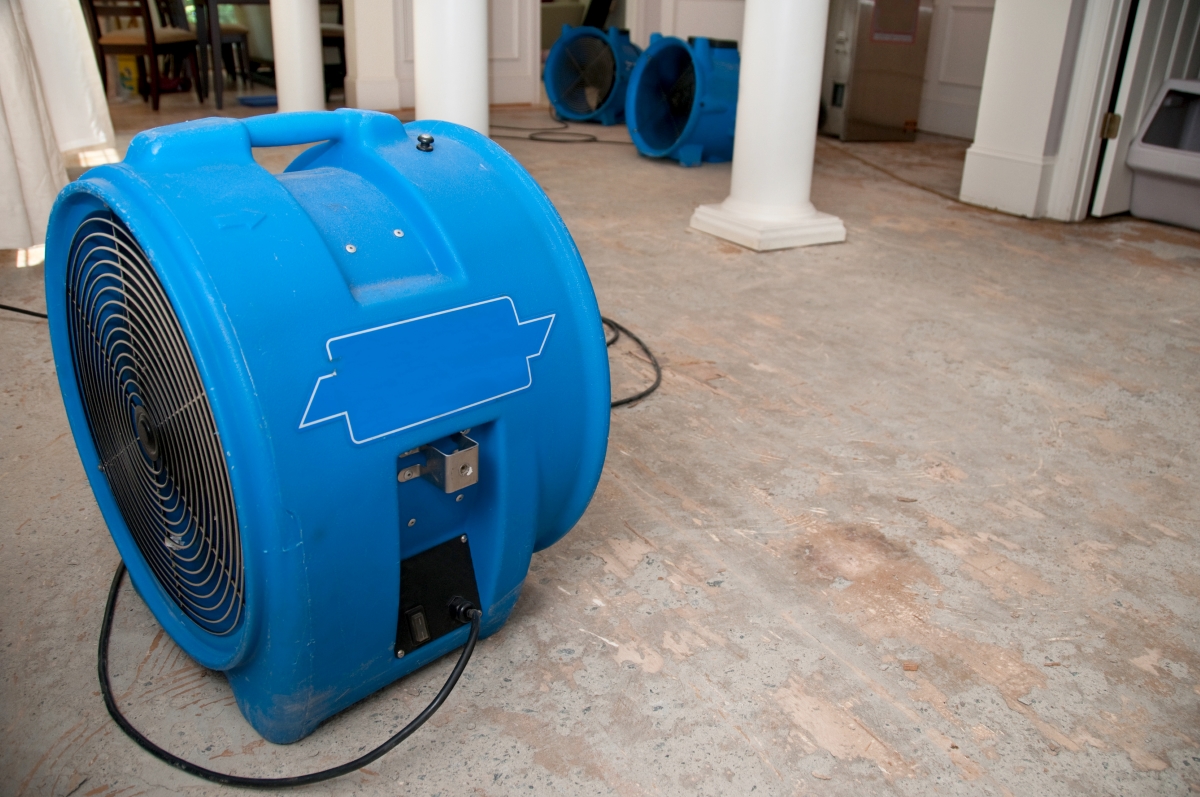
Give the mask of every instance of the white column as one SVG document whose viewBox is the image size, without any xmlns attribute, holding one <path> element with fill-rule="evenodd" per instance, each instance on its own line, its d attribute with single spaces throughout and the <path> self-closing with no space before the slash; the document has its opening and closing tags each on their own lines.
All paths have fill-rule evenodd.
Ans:
<svg viewBox="0 0 1200 797">
<path fill-rule="evenodd" d="M 844 241 L 847 233 L 839 218 L 816 211 L 810 200 L 828 8 L 828 0 L 746 0 L 743 32 L 736 127 L 730 195 L 722 204 L 697 207 L 690 226 L 759 251 Z"/>
<path fill-rule="evenodd" d="M 1029 217 L 1045 216 L 1061 131 L 1067 92 L 1063 78 L 1069 82 L 1078 30 L 1070 41 L 1072 0 L 1006 0 L 995 5 L 974 140 L 966 155 L 960 194 L 962 201 Z"/>
<path fill-rule="evenodd" d="M 413 0 L 413 30 L 416 118 L 449 121 L 469 127 L 487 136 L 489 123 L 488 46 L 488 0 Z"/>
<path fill-rule="evenodd" d="M 324 110 L 324 76 L 318 0 L 270 0 L 273 51 L 275 59 L 275 77 L 279 111 Z"/>
<path fill-rule="evenodd" d="M 397 49 L 395 16 L 398 4 L 392 0 L 344 0 L 344 14 L 347 69 L 345 89 L 347 106 L 373 110 L 395 110 L 401 108 L 400 84 L 397 72 Z"/>
</svg>

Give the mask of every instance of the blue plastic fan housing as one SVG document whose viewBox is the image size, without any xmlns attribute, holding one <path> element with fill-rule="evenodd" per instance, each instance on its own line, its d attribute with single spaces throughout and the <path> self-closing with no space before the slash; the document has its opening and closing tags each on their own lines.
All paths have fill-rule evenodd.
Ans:
<svg viewBox="0 0 1200 797">
<path fill-rule="evenodd" d="M 169 635 L 202 666 L 225 672 L 245 719 L 272 743 L 300 740 L 331 715 L 463 645 L 470 627 L 447 619 L 445 599 L 451 593 L 479 601 L 484 637 L 502 626 L 517 600 L 533 553 L 561 538 L 580 519 L 598 483 L 607 444 L 610 393 L 605 339 L 589 276 L 565 224 L 534 179 L 501 148 L 470 129 L 444 122 L 401 123 L 387 114 L 344 110 L 197 121 L 146 131 L 135 138 L 123 163 L 94 168 L 62 191 L 50 220 L 45 273 L 51 339 L 65 407 L 85 471 L 132 582 Z M 257 165 L 250 148 L 314 143 L 277 176 Z"/>
<path fill-rule="evenodd" d="M 695 38 L 688 41 L 655 33 L 651 35 L 650 45 L 639 59 L 630 78 L 626 102 L 626 119 L 632 139 L 640 153 L 649 157 L 672 158 L 687 167 L 705 162 L 724 162 L 732 159 L 740 61 L 735 42 Z"/>
<path fill-rule="evenodd" d="M 611 27 L 606 31 L 593 27 L 564 25 L 562 33 L 549 52 L 544 67 L 543 77 L 548 98 L 560 118 L 575 121 L 598 121 L 605 125 L 612 125 L 624 120 L 627 87 L 630 75 L 642 50 L 631 42 L 628 31 Z"/>
</svg>

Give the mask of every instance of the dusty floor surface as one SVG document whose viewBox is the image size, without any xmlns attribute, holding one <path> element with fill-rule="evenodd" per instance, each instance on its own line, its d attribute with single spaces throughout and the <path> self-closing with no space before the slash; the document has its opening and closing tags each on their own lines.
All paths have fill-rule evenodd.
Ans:
<svg viewBox="0 0 1200 797">
<path fill-rule="evenodd" d="M 814 202 L 845 220 L 850 240 L 840 245 L 757 255 L 685 227 L 692 208 L 727 194 L 729 166 L 690 169 L 640 158 L 629 147 L 503 141 L 554 199 L 586 259 L 604 312 L 640 332 L 665 363 L 663 388 L 649 400 L 614 413 L 608 463 L 594 502 L 575 531 L 536 557 L 512 621 L 480 646 L 461 685 L 438 715 L 405 745 L 369 767 L 306 794 L 1180 795 L 1200 789 L 1200 506 L 1196 494 L 1200 424 L 1200 235 L 1126 218 L 1073 225 L 1020 220 L 960 205 L 890 177 L 854 155 L 939 191 L 950 185 L 964 145 L 930 139 L 912 147 L 822 143 L 817 152 Z M 117 557 L 83 476 L 60 404 L 44 322 L 3 314 L 0 333 L 0 793 L 26 795 L 212 794 L 215 788 L 160 764 L 133 746 L 107 717 L 95 683 L 95 645 L 104 597 Z M 198 669 L 165 637 L 131 589 L 119 603 L 112 664 L 120 699 L 136 724 L 180 756 L 239 774 L 291 774 L 340 763 L 382 740 L 426 703 L 448 672 L 448 660 L 382 691 L 287 749 L 264 744 L 240 717 L 221 676 Z M 0 302 L 41 307 L 41 269 L 0 268 Z M 614 392 L 635 391 L 649 372 L 631 347 L 613 351 Z M 494 120 L 536 125 L 539 115 L 507 111 Z"/>
</svg>

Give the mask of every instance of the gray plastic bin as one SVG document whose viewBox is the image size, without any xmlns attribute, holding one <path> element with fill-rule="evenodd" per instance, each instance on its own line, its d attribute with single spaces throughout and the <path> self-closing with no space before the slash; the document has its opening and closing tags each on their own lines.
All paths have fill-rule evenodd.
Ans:
<svg viewBox="0 0 1200 797">
<path fill-rule="evenodd" d="M 1200 230 L 1200 80 L 1170 80 L 1165 83 L 1129 150 L 1126 163 L 1134 173 L 1131 212 L 1135 216 Z"/>
</svg>

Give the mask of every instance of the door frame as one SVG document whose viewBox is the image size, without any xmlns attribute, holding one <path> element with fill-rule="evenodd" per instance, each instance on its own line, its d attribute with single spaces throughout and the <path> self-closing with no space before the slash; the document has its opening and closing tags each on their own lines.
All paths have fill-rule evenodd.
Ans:
<svg viewBox="0 0 1200 797">
<path fill-rule="evenodd" d="M 1175 76 L 1183 36 L 1191 35 L 1191 44 L 1187 54 L 1189 63 L 1197 57 L 1197 30 L 1200 26 L 1200 3 L 1196 0 L 1180 0 L 1176 3 L 1158 0 L 1127 0 L 1135 10 L 1131 13 L 1124 31 L 1123 62 L 1105 111 L 1121 115 L 1120 125 L 1115 138 L 1103 141 L 1097 156 L 1097 168 L 1089 209 L 1091 215 L 1101 217 L 1129 211 L 1132 193 L 1132 173 L 1125 164 L 1129 147 L 1163 81 Z"/>
</svg>

